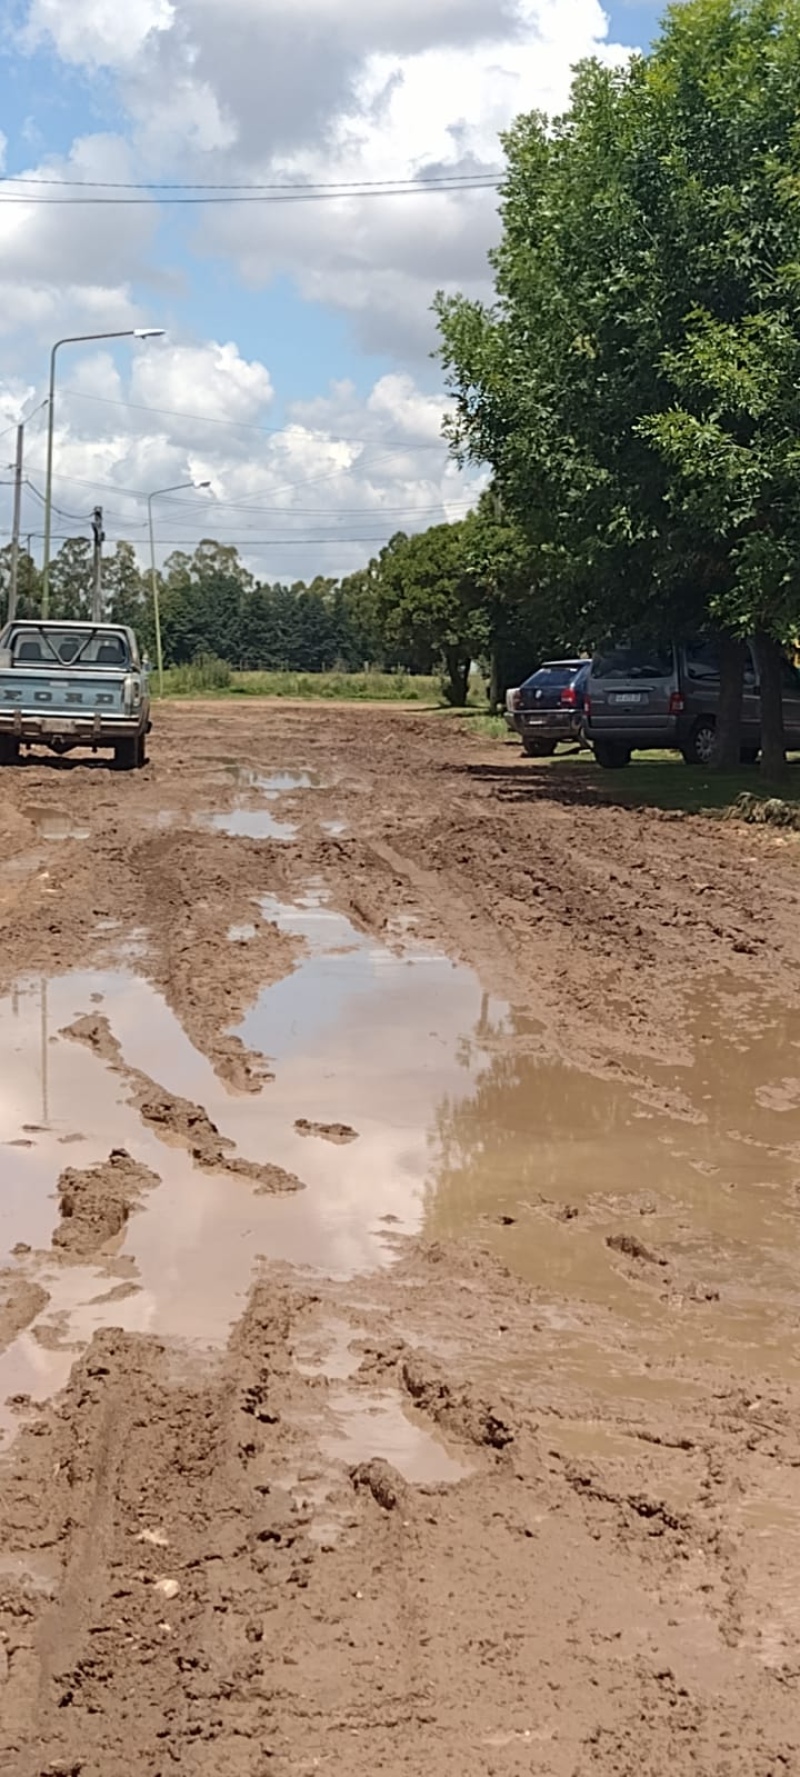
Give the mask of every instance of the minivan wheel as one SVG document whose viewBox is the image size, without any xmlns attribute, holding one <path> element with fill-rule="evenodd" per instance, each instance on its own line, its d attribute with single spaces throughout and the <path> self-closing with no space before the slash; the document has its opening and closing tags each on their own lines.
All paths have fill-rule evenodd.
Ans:
<svg viewBox="0 0 800 1777">
<path fill-rule="evenodd" d="M 623 743 L 609 740 L 595 740 L 593 744 L 596 762 L 604 769 L 621 769 L 627 767 L 631 761 L 632 749 Z"/>
<path fill-rule="evenodd" d="M 698 720 L 693 729 L 688 743 L 682 754 L 686 763 L 692 765 L 708 766 L 712 764 L 716 749 L 716 732 L 713 718 L 707 717 Z"/>
<path fill-rule="evenodd" d="M 523 736 L 522 741 L 523 750 L 528 757 L 549 757 L 555 753 L 557 742 Z"/>
</svg>

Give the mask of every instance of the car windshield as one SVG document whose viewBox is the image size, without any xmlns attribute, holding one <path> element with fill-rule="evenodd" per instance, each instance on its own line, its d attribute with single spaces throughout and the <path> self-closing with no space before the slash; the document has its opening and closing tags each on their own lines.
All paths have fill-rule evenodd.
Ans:
<svg viewBox="0 0 800 1777">
<path fill-rule="evenodd" d="M 526 687 L 563 687 L 572 683 L 579 669 L 578 665 L 574 663 L 550 664 L 540 669 L 525 682 Z"/>
<path fill-rule="evenodd" d="M 92 668 L 107 667 L 125 668 L 128 664 L 128 651 L 124 635 L 88 627 L 84 629 L 59 629 L 43 625 L 18 631 L 11 640 L 12 663 L 22 666 L 68 666 Z"/>
<path fill-rule="evenodd" d="M 593 664 L 592 673 L 595 678 L 623 680 L 634 679 L 661 679 L 670 677 L 673 671 L 673 652 L 671 646 L 654 644 L 634 644 L 612 648 L 600 654 Z"/>
</svg>

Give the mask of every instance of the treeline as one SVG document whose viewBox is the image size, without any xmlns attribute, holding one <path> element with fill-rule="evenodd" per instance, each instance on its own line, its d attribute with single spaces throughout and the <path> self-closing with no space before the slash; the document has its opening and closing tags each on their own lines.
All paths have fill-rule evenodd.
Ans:
<svg viewBox="0 0 800 1777">
<path fill-rule="evenodd" d="M 262 584 L 245 568 L 235 547 L 206 540 L 191 554 L 173 553 L 158 576 L 164 665 L 177 666 L 213 656 L 240 670 L 357 671 L 364 667 L 429 675 L 441 674 L 447 697 L 456 704 L 466 702 L 471 661 L 485 662 L 498 698 L 522 667 L 532 668 L 542 651 L 560 641 L 556 626 L 544 621 L 545 602 L 532 593 L 532 554 L 522 531 L 507 520 L 497 499 L 486 493 L 471 517 L 412 536 L 398 534 L 365 568 L 339 580 L 318 577 L 309 582 Z M 139 567 L 133 545 L 121 541 L 103 560 L 104 608 L 109 619 L 132 624 L 152 658 L 155 653 L 151 580 Z M 67 539 L 50 565 L 50 614 L 65 619 L 87 618 L 91 608 L 91 546 L 86 539 Z M 37 616 L 41 609 L 41 575 L 24 553 L 19 565 L 17 610 L 19 616 Z M 7 609 L 10 549 L 0 552 L 0 611 Z"/>
<path fill-rule="evenodd" d="M 777 773 L 784 763 L 779 654 L 797 636 L 800 592 L 800 0 L 686 0 L 670 7 L 652 51 L 617 68 L 589 60 L 576 71 L 569 111 L 553 124 L 538 114 L 521 117 L 506 137 L 501 241 L 492 258 L 496 297 L 491 307 L 460 297 L 438 299 L 441 352 L 455 406 L 451 443 L 458 457 L 489 465 L 506 510 L 528 538 L 533 554 L 532 582 L 560 612 L 560 627 L 577 636 L 719 631 L 724 673 L 717 732 L 717 763 L 737 763 L 746 637 L 754 637 L 760 667 L 764 768 Z"/>
</svg>

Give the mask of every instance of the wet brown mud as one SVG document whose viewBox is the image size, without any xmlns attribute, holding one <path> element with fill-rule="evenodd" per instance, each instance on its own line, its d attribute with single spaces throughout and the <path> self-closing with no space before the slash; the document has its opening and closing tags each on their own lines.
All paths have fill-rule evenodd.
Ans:
<svg viewBox="0 0 800 1777">
<path fill-rule="evenodd" d="M 183 1769 L 193 1777 L 264 1777 L 269 1770 L 609 1777 L 800 1772 L 800 1549 L 797 1207 L 800 1184 L 800 940 L 796 860 L 765 837 L 634 810 L 569 808 L 536 793 L 537 774 L 421 718 L 370 712 L 213 708 L 160 711 L 151 767 L 129 784 L 100 773 L 30 767 L 2 775 L 0 1103 L 0 1763 L 15 1777 Z"/>
</svg>

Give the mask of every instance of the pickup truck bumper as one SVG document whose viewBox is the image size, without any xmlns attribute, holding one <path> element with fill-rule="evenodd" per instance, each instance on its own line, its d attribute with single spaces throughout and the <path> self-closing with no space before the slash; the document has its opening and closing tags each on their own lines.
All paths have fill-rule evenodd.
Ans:
<svg viewBox="0 0 800 1777">
<path fill-rule="evenodd" d="M 22 741 L 40 742 L 46 745 L 57 743 L 67 746 L 86 746 L 93 748 L 112 746 L 121 740 L 138 736 L 146 725 L 141 713 L 131 716 L 93 713 L 62 716 L 55 712 L 44 714 L 17 708 L 12 710 L 0 708 L 0 735 L 6 735 Z"/>
</svg>

